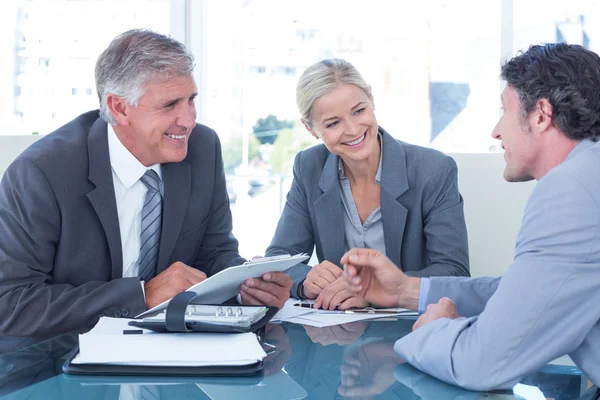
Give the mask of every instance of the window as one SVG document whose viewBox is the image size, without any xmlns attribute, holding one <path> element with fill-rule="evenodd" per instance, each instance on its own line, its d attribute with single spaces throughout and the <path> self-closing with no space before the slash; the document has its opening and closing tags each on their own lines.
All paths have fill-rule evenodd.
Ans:
<svg viewBox="0 0 600 400">
<path fill-rule="evenodd" d="M 0 111 L 3 115 L 0 133 L 48 133 L 83 112 L 98 107 L 93 72 L 96 58 L 115 35 L 136 26 L 171 34 L 188 45 L 196 57 L 196 70 L 198 121 L 215 129 L 221 138 L 228 179 L 228 189 L 234 215 L 234 232 L 240 241 L 242 255 L 252 256 L 268 245 L 289 187 L 291 168 L 296 151 L 317 143 L 301 125 L 295 102 L 295 85 L 306 67 L 324 58 L 343 57 L 354 64 L 373 88 L 378 122 L 397 139 L 450 152 L 490 152 L 501 151 L 490 135 L 499 115 L 499 98 L 502 86 L 498 78 L 502 60 L 533 43 L 561 41 L 577 43 L 600 52 L 600 3 L 593 0 L 430 0 L 418 1 L 379 0 L 368 3 L 356 0 L 230 0 L 226 1 L 198 0 L 107 0 L 85 1 L 61 0 L 19 0 L 6 2 L 0 17 L 0 51 L 5 62 L 0 65 Z"/>
<path fill-rule="evenodd" d="M 57 0 L 50 2 L 43 0 L 16 0 L 2 5 L 0 48 L 6 67 L 0 67 L 0 103 L 2 110 L 10 110 L 1 116 L 10 133 L 29 134 L 33 131 L 48 133 L 85 111 L 98 108 L 93 75 L 96 58 L 114 36 L 131 28 L 149 28 L 166 33 L 170 33 L 170 0 L 108 0 L 86 1 Z M 73 102 L 72 97 L 77 95 L 77 100 Z"/>
<path fill-rule="evenodd" d="M 589 0 L 575 0 L 567 2 L 552 0 L 513 0 L 514 14 L 514 49 L 526 49 L 529 45 L 545 42 L 565 42 L 573 44 L 578 44 L 597 52 L 600 51 L 600 32 L 597 27 L 600 20 L 600 3 Z M 535 14 L 535 18 L 530 17 Z"/>
</svg>

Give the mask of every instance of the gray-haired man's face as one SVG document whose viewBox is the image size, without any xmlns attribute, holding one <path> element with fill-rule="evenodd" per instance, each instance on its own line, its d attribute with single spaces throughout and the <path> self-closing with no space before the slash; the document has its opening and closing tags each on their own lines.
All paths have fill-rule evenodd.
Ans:
<svg viewBox="0 0 600 400">
<path fill-rule="evenodd" d="M 195 100 L 197 93 L 195 82 L 192 76 L 182 76 L 163 80 L 155 80 L 148 82 L 145 86 L 145 93 L 140 99 L 137 106 L 128 105 L 124 123 L 119 137 L 128 150 L 143 164 L 147 166 L 162 163 L 182 161 L 186 157 L 188 140 L 192 130 L 195 126 L 196 113 Z"/>
</svg>

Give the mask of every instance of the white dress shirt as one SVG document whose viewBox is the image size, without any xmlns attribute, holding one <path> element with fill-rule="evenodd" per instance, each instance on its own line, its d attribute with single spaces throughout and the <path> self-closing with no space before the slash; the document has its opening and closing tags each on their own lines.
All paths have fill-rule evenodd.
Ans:
<svg viewBox="0 0 600 400">
<path fill-rule="evenodd" d="M 147 167 L 139 162 L 119 140 L 112 126 L 108 124 L 108 143 L 113 182 L 115 193 L 123 257 L 123 277 L 133 277 L 138 276 L 138 262 L 140 247 L 140 238 L 142 210 L 148 188 L 140 179 L 148 169 L 153 169 L 158 175 L 161 180 L 160 187 L 161 195 L 163 191 L 163 185 L 160 163 Z"/>
</svg>

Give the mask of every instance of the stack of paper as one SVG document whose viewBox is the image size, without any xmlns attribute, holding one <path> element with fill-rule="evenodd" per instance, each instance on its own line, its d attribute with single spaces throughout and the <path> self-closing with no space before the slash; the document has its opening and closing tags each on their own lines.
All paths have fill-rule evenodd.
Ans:
<svg viewBox="0 0 600 400">
<path fill-rule="evenodd" d="M 344 311 L 340 310 L 330 311 L 318 309 L 299 307 L 294 304 L 300 303 L 311 304 L 315 301 L 300 301 L 296 299 L 289 299 L 284 306 L 274 317 L 270 322 L 287 322 L 318 327 L 338 325 L 358 321 L 394 317 L 413 317 L 418 315 L 417 312 L 402 308 L 384 309 L 372 309 L 370 313 L 368 309 L 350 310 Z"/>
<path fill-rule="evenodd" d="M 123 334 L 123 331 L 129 331 L 133 328 L 127 324 L 128 319 L 101 318 L 98 324 L 92 331 L 79 336 L 80 351 L 72 364 L 104 364 L 146 366 L 236 366 L 253 364 L 263 359 L 266 355 L 259 343 L 255 334 L 251 333 L 229 334 L 196 333 L 190 334 L 162 334 L 144 330 L 139 334 Z"/>
</svg>

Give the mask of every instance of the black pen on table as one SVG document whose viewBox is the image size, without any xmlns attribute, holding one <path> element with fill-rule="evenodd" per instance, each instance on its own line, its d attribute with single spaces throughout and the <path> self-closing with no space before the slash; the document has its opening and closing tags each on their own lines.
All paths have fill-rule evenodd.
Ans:
<svg viewBox="0 0 600 400">
<path fill-rule="evenodd" d="M 310 303 L 296 303 L 293 305 L 299 307 L 304 308 L 314 308 L 314 304 Z"/>
</svg>

